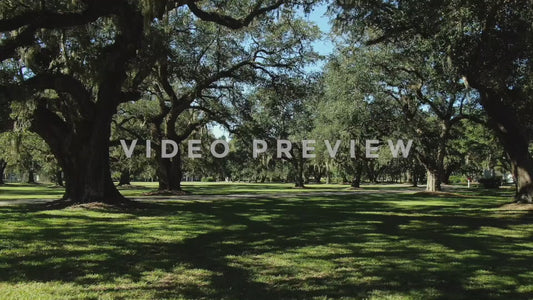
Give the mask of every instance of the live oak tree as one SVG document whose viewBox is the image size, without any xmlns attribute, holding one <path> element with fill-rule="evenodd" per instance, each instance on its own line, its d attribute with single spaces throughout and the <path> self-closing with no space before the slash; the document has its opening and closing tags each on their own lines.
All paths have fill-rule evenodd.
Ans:
<svg viewBox="0 0 533 300">
<path fill-rule="evenodd" d="M 0 160 L 1 158 L 0 166 L 3 175 L 5 169 L 17 175 L 19 180 L 32 184 L 36 183 L 38 175 L 40 179 L 44 178 L 53 180 L 57 184 L 60 180 L 61 176 L 58 177 L 58 165 L 54 157 L 46 143 L 37 134 L 33 133 L 28 130 L 28 122 L 25 121 L 25 115 L 31 112 L 31 107 L 14 103 L 7 105 L 2 113 L 4 120 L 5 131 L 0 132 Z"/>
<path fill-rule="evenodd" d="M 313 76 L 303 78 L 295 76 L 291 77 L 281 76 L 259 88 L 250 95 L 248 109 L 242 125 L 246 131 L 253 133 L 252 138 L 266 141 L 268 147 L 271 151 L 260 155 L 254 161 L 258 161 L 262 164 L 269 164 L 268 156 L 275 160 L 288 163 L 291 167 L 288 180 L 294 182 L 295 187 L 303 188 L 307 177 L 304 173 L 309 162 L 302 154 L 302 140 L 311 139 L 308 134 L 312 133 L 314 114 L 319 97 L 319 88 L 317 79 Z M 278 158 L 277 143 L 281 140 L 287 140 L 291 142 L 289 156 L 282 154 Z"/>
<path fill-rule="evenodd" d="M 493 175 L 497 169 L 507 175 L 512 169 L 510 162 L 497 138 L 492 131 L 483 124 L 470 122 L 467 120 L 462 120 L 458 129 L 461 133 L 461 138 L 454 141 L 451 146 L 452 150 L 458 152 L 454 157 L 460 160 L 460 166 L 457 171 L 467 177 L 473 179 L 478 178 L 483 175 L 484 171 L 490 171 Z"/>
<path fill-rule="evenodd" d="M 17 65 L 18 75 L 13 77 L 3 77 L 0 90 L 1 101 L 34 101 L 36 107 L 33 113 L 31 129 L 37 133 L 47 142 L 58 161 L 65 175 L 66 191 L 64 197 L 70 203 L 81 203 L 97 201 L 115 204 L 128 203 L 115 187 L 111 179 L 109 157 L 110 124 L 118 105 L 123 102 L 137 100 L 140 96 L 138 88 L 149 73 L 159 57 L 159 41 L 151 35 L 150 26 L 157 23 L 164 12 L 171 10 L 188 10 L 201 20 L 217 23 L 232 29 L 238 29 L 249 25 L 256 17 L 278 8 L 287 1 L 233 1 L 226 3 L 209 4 L 192 1 L 143 1 L 136 3 L 124 0 L 110 1 L 3 1 L 0 5 L 0 29 L 2 42 L 0 46 L 0 59 L 3 65 Z M 221 12 L 226 10 L 230 15 Z"/>
<path fill-rule="evenodd" d="M 287 181 L 292 182 L 292 178 L 287 180 L 289 173 L 289 167 L 281 161 L 276 159 L 275 145 L 272 145 L 263 153 L 254 159 L 252 150 L 254 139 L 262 139 L 269 142 L 269 132 L 264 130 L 265 129 L 256 122 L 260 120 L 253 120 L 257 116 L 253 112 L 257 106 L 251 103 L 254 97 L 247 97 L 242 105 L 236 106 L 242 114 L 249 115 L 244 120 L 240 120 L 239 124 L 232 132 L 230 144 L 231 150 L 227 158 L 229 162 L 229 171 L 232 180 L 237 181 L 260 182 L 282 182 Z"/>
<path fill-rule="evenodd" d="M 57 161 L 47 145 L 37 134 L 24 130 L 20 130 L 9 133 L 9 147 L 6 158 L 7 166 L 10 170 L 16 173 L 27 183 L 33 184 L 38 182 L 46 182 L 50 181 L 58 186 L 63 186 L 62 173 Z"/>
<path fill-rule="evenodd" d="M 420 162 L 427 168 L 427 191 L 441 191 L 441 182 L 446 181 L 446 175 L 460 165 L 450 162 L 451 150 L 450 143 L 461 136 L 457 129 L 460 121 L 466 118 L 478 119 L 477 112 L 477 95 L 469 91 L 461 84 L 460 79 L 449 73 L 446 60 L 438 57 L 425 56 L 422 48 L 410 49 L 408 57 L 405 50 L 401 55 L 396 55 L 394 50 L 377 47 L 373 54 L 376 58 L 370 65 L 372 72 L 379 74 L 375 79 L 383 93 L 394 99 L 394 103 L 403 116 L 399 123 L 403 124 L 407 130 L 412 136 L 417 138 L 417 146 L 413 150 Z"/>
<path fill-rule="evenodd" d="M 357 64 L 353 56 L 349 54 L 348 48 L 336 52 L 326 66 L 324 77 L 324 95 L 318 106 L 315 130 L 315 134 L 323 139 L 330 141 L 332 148 L 337 140 L 342 141 L 334 160 L 343 178 L 349 181 L 352 187 L 359 188 L 365 173 L 369 180 L 375 182 L 383 167 L 373 159 L 366 158 L 365 147 L 365 140 L 378 139 L 384 136 L 388 130 L 387 122 L 378 122 L 378 118 L 386 118 L 388 114 L 378 101 L 373 101 L 367 97 L 367 87 L 370 83 L 367 76 L 370 69 L 362 69 Z M 329 157 L 325 146 L 321 146 L 321 155 Z M 354 150 L 351 154 L 350 145 L 352 139 L 354 143 Z M 380 109 L 377 114 L 372 112 L 376 109 Z M 379 127 L 384 132 L 378 132 Z M 360 72 L 356 77 L 355 72 Z"/>
<path fill-rule="evenodd" d="M 193 152 L 202 155 L 201 159 L 189 157 L 187 147 L 188 140 L 184 142 L 182 164 L 183 162 L 182 171 L 185 177 L 186 177 L 207 182 L 216 181 L 223 181 L 227 178 L 231 178 L 231 171 L 229 166 L 232 162 L 228 159 L 229 155 L 223 158 L 218 158 L 211 155 L 210 146 L 214 140 L 227 140 L 226 136 L 215 137 L 208 125 L 201 127 L 190 135 L 189 140 L 200 141 L 197 145 L 201 150 Z M 223 146 L 219 144 L 214 150 L 218 153 L 222 153 L 224 150 Z"/>
<path fill-rule="evenodd" d="M 120 156 L 115 167 L 121 170 L 121 181 L 126 182 L 126 177 L 146 173 L 146 167 L 153 169 L 155 173 L 149 177 L 156 178 L 159 184 L 158 190 L 165 193 L 181 191 L 182 165 L 182 154 L 183 150 L 182 143 L 194 132 L 215 118 L 192 107 L 187 107 L 173 118 L 169 111 L 171 106 L 166 107 L 165 97 L 158 101 L 141 100 L 129 105 L 128 109 L 122 106 L 123 112 L 118 114 L 119 118 L 115 124 L 117 139 L 125 139 L 126 147 L 131 147 L 134 140 L 138 140 L 132 157 L 125 158 L 122 144 L 116 150 Z M 173 140 L 177 145 L 176 154 L 170 158 L 163 158 L 161 155 L 162 139 Z M 146 140 L 150 140 L 150 157 L 146 158 Z M 169 147 L 165 151 L 170 154 L 174 149 Z M 124 116 L 133 116 L 125 120 Z M 142 171 L 142 165 L 146 166 Z"/>
<path fill-rule="evenodd" d="M 8 132 L 5 140 L 1 142 L 6 143 L 7 155 L 5 159 L 9 168 L 19 174 L 20 178 L 23 179 L 27 183 L 32 184 L 36 184 L 36 176 L 41 168 L 41 160 L 46 151 L 46 144 L 43 148 L 43 141 L 37 136 L 31 133 L 22 131 Z"/>
<path fill-rule="evenodd" d="M 323 117 L 320 123 L 327 123 L 322 128 L 339 134 L 346 130 L 353 138 L 362 139 L 413 138 L 416 146 L 412 148 L 412 155 L 426 167 L 428 182 L 427 188 L 431 191 L 440 190 L 440 184 L 454 168 L 458 168 L 457 160 L 450 160 L 450 141 L 460 135 L 455 128 L 460 121 L 466 117 L 473 118 L 472 111 L 476 112 L 476 102 L 469 99 L 477 99 L 446 68 L 447 62 L 437 58 L 431 59 L 426 57 L 423 48 L 416 48 L 411 45 L 401 45 L 407 48 L 397 48 L 381 46 L 365 47 L 355 44 L 348 43 L 340 47 L 328 66 L 326 74 L 326 99 L 321 110 Z M 390 176 L 390 180 L 397 180 L 408 163 L 401 159 L 386 160 L 381 154 L 379 159 L 366 159 L 362 145 L 358 145 L 357 160 L 345 160 L 364 164 L 367 175 L 371 181 L 384 173 Z M 411 159 L 411 180 L 416 183 L 418 175 L 419 163 Z M 361 167 L 355 169 L 357 175 L 351 184 L 358 187 Z"/>
<path fill-rule="evenodd" d="M 159 103 L 157 113 L 147 118 L 154 141 L 155 155 L 158 161 L 158 170 L 159 190 L 168 191 L 181 191 L 182 166 L 181 150 L 173 158 L 162 158 L 160 140 L 171 139 L 179 144 L 208 122 L 217 122 L 225 125 L 234 122 L 230 110 L 237 98 L 246 90 L 253 90 L 254 86 L 278 76 L 280 72 L 294 72 L 302 68 L 306 62 L 316 57 L 310 46 L 310 42 L 318 37 L 318 29 L 299 18 L 290 10 L 284 10 L 269 18 L 261 18 L 246 28 L 237 32 L 233 32 L 219 25 L 205 24 L 186 14 L 169 15 L 161 29 L 165 32 L 181 31 L 182 35 L 169 38 L 167 55 L 158 62 L 149 87 L 149 95 Z M 185 117 L 185 124 L 183 115 L 201 116 L 193 119 Z M 182 61 L 194 61 L 194 64 L 183 64 Z M 177 48 L 172 46 L 177 44 L 181 46 Z"/>
<path fill-rule="evenodd" d="M 165 55 L 159 58 L 147 83 L 148 97 L 158 102 L 158 111 L 147 118 L 153 140 L 154 153 L 158 163 L 159 191 L 181 191 L 181 150 L 172 158 L 161 158 L 161 140 L 168 139 L 175 141 L 178 145 L 190 136 L 194 131 L 212 121 L 224 124 L 231 123 L 232 117 L 227 107 L 232 105 L 233 99 L 244 89 L 252 89 L 255 84 L 275 76 L 281 69 L 290 70 L 301 68 L 304 62 L 313 57 L 309 43 L 318 36 L 318 29 L 296 17 L 292 10 L 283 10 L 274 16 L 258 18 L 254 24 L 236 32 L 217 24 L 206 23 L 194 17 L 191 13 L 179 12 L 165 15 L 159 29 L 161 36 L 165 36 Z M 187 61 L 195 63 L 183 64 Z M 175 36 L 174 32 L 182 33 Z"/>
<path fill-rule="evenodd" d="M 529 148 L 532 136 L 531 119 L 533 98 L 531 94 L 533 41 L 533 0 L 506 0 L 462 1 L 456 0 L 434 1 L 390 1 L 372 0 L 354 1 L 337 1 L 333 9 L 337 14 L 338 26 L 358 40 L 363 40 L 368 44 L 384 43 L 397 44 L 411 43 L 416 44 L 422 42 L 433 56 L 440 56 L 448 59 L 456 74 L 463 78 L 464 86 L 474 89 L 479 93 L 480 101 L 488 118 L 489 125 L 495 132 L 512 163 L 514 176 L 517 183 L 516 200 L 522 202 L 533 202 L 533 161 Z"/>
<path fill-rule="evenodd" d="M 152 99 L 157 103 L 155 112 L 146 116 L 146 121 L 149 127 L 154 149 L 154 155 L 157 161 L 157 175 L 160 191 L 181 191 L 182 165 L 181 143 L 191 135 L 194 131 L 203 126 L 209 121 L 206 113 L 200 113 L 199 110 L 216 111 L 215 106 L 210 109 L 205 107 L 206 102 L 214 103 L 223 97 L 221 90 L 231 88 L 231 84 L 221 84 L 221 82 L 235 75 L 240 67 L 245 65 L 231 65 L 232 59 L 240 59 L 236 54 L 244 48 L 239 45 L 239 37 L 243 36 L 243 30 L 235 33 L 231 30 L 219 25 L 204 23 L 189 12 L 177 12 L 172 14 L 166 14 L 159 28 L 161 36 L 165 36 L 165 55 L 159 58 L 147 85 L 148 97 Z M 179 148 L 175 156 L 168 158 L 161 157 L 162 146 L 161 141 L 165 139 L 175 141 Z M 186 61 L 195 62 L 185 65 Z M 182 32 L 175 36 L 174 32 Z"/>
</svg>

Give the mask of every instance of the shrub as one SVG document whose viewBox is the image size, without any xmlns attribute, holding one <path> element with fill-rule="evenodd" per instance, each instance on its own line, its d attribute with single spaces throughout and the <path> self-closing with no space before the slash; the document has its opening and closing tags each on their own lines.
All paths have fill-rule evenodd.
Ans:
<svg viewBox="0 0 533 300">
<path fill-rule="evenodd" d="M 501 184 L 502 180 L 502 177 L 500 176 L 495 176 L 497 177 L 483 178 L 479 179 L 478 182 L 485 188 L 490 189 L 495 188 L 499 188 Z"/>
<path fill-rule="evenodd" d="M 467 182 L 467 177 L 466 177 L 462 175 L 452 175 L 451 177 L 450 175 L 449 182 L 452 184 L 466 184 Z"/>
<path fill-rule="evenodd" d="M 202 177 L 201 182 L 215 182 L 215 179 L 212 177 L 210 176 L 206 176 L 208 177 Z"/>
</svg>

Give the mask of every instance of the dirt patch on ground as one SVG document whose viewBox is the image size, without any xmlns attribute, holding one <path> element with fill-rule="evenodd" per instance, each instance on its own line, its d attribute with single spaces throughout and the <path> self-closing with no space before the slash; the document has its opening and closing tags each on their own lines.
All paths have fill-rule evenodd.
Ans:
<svg viewBox="0 0 533 300">
<path fill-rule="evenodd" d="M 79 209 L 98 210 L 108 210 L 115 209 L 116 207 L 112 205 L 100 202 L 93 202 L 89 203 L 86 203 L 73 205 L 68 207 L 68 209 Z"/>
<path fill-rule="evenodd" d="M 533 204 L 512 203 L 509 203 L 499 207 L 498 210 L 512 210 L 519 211 L 517 210 L 524 211 L 533 211 Z"/>
<path fill-rule="evenodd" d="M 157 190 L 159 191 L 155 191 L 144 193 L 143 196 L 180 196 L 189 195 L 190 193 L 191 192 L 182 191 L 164 190 Z"/>
<path fill-rule="evenodd" d="M 149 189 L 148 187 L 135 185 L 121 185 L 116 187 L 120 190 L 143 190 Z"/>
</svg>

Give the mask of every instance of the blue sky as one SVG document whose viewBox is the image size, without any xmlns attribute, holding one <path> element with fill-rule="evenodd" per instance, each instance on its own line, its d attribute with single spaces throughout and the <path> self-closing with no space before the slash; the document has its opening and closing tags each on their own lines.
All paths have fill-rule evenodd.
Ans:
<svg viewBox="0 0 533 300">
<path fill-rule="evenodd" d="M 321 4 L 314 9 L 306 18 L 310 21 L 315 23 L 321 30 L 325 35 L 322 41 L 313 42 L 313 46 L 318 53 L 322 55 L 328 55 L 333 52 L 334 46 L 332 42 L 327 35 L 331 32 L 331 26 L 329 18 L 325 14 L 327 10 L 327 4 Z"/>
</svg>

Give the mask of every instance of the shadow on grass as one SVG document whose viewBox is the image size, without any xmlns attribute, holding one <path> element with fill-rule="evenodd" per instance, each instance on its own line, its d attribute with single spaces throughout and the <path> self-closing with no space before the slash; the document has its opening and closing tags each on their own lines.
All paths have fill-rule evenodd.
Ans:
<svg viewBox="0 0 533 300">
<path fill-rule="evenodd" d="M 218 195 L 258 193 L 270 193 L 279 192 L 288 193 L 311 192 L 318 191 L 316 192 L 339 191 L 347 190 L 349 186 L 334 184 L 307 184 L 304 189 L 300 188 L 295 188 L 293 183 L 214 183 L 192 183 L 192 184 L 185 182 L 182 186 L 184 190 L 188 191 L 194 194 L 203 195 Z"/>
<path fill-rule="evenodd" d="M 30 208 L 0 208 L 0 215 L 6 227 L 1 231 L 0 254 L 0 282 L 69 282 L 95 289 L 96 294 L 117 293 L 121 296 L 144 295 L 149 298 L 266 299 L 384 298 L 391 296 L 427 299 L 527 299 L 533 296 L 531 264 L 533 257 L 531 214 L 518 216 L 490 215 L 484 210 L 497 206 L 498 201 L 481 198 L 463 200 L 377 194 L 373 195 L 344 195 L 277 199 L 271 198 L 205 202 L 182 202 L 167 204 L 152 204 L 150 208 L 127 211 L 92 211 L 76 209 L 38 212 Z M 117 279 L 134 284 L 129 288 L 117 283 Z"/>
</svg>

